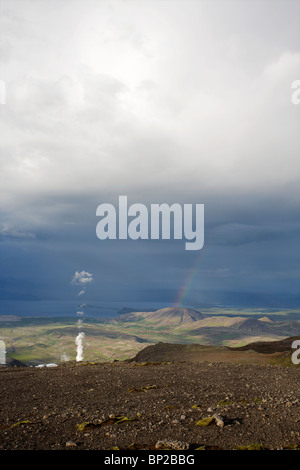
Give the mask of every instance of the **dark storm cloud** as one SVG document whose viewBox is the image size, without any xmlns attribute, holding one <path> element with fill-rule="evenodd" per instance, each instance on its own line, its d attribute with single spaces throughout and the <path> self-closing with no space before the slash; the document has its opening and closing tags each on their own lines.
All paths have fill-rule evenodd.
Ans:
<svg viewBox="0 0 300 470">
<path fill-rule="evenodd" d="M 286 240 L 288 238 L 299 239 L 300 235 L 300 225 L 292 221 L 284 225 L 271 226 L 267 224 L 263 225 L 254 225 L 237 223 L 233 223 L 219 226 L 212 230 L 211 237 L 211 242 L 215 244 L 224 245 L 241 245 L 251 243 L 256 243 L 266 241 Z"/>
<path fill-rule="evenodd" d="M 7 101 L 1 109 L 1 197 L 0 244 L 3 280 L 6 272 L 15 291 L 23 279 L 31 294 L 65 297 L 72 295 L 69 284 L 70 275 L 78 269 L 94 273 L 95 281 L 88 294 L 95 298 L 141 298 L 150 294 L 173 299 L 197 266 L 192 287 L 195 292 L 205 289 L 297 291 L 299 222 L 299 108 L 291 103 L 291 82 L 299 77 L 298 2 L 184 2 L 140 2 L 107 2 L 3 1 L 3 32 L 4 64 Z M 96 236 L 96 207 L 103 202 L 116 204 L 121 194 L 127 195 L 130 203 L 205 203 L 205 248 L 199 253 L 185 253 L 182 241 L 99 241 Z"/>
</svg>

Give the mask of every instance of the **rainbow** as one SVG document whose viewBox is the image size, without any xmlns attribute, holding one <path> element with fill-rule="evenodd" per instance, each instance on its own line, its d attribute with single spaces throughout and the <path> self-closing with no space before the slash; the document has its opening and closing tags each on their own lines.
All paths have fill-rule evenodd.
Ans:
<svg viewBox="0 0 300 470">
<path fill-rule="evenodd" d="M 184 302 L 188 295 L 191 290 L 194 280 L 200 268 L 204 255 L 207 250 L 206 249 L 207 245 L 205 245 L 203 249 L 202 249 L 197 257 L 195 262 L 193 266 L 190 270 L 187 277 L 184 282 L 178 294 L 177 300 L 174 305 L 174 307 L 178 307 L 183 306 Z"/>
</svg>

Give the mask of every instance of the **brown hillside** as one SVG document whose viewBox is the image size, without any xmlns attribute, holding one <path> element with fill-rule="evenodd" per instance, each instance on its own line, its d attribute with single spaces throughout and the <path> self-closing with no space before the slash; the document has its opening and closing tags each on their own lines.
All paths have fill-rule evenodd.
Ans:
<svg viewBox="0 0 300 470">
<path fill-rule="evenodd" d="M 296 340 L 300 340 L 300 336 L 294 336 L 296 337 L 291 337 L 276 341 L 264 342 L 256 342 L 252 343 L 239 347 L 229 348 L 230 350 L 235 351 L 242 351 L 251 350 L 263 354 L 270 354 L 282 352 L 290 352 L 292 343 Z"/>
<path fill-rule="evenodd" d="M 178 325 L 192 323 L 205 318 L 205 315 L 194 310 L 190 308 L 184 308 L 170 307 L 151 312 L 134 312 L 127 314 L 123 314 L 118 317 L 117 321 L 125 322 L 132 321 L 144 320 L 156 326 L 161 325 Z"/>
</svg>

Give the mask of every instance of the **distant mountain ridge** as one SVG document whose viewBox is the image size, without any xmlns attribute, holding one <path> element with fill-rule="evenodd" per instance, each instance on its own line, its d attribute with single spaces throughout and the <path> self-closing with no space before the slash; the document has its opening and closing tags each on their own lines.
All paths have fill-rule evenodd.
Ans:
<svg viewBox="0 0 300 470">
<path fill-rule="evenodd" d="M 235 331 L 246 332 L 250 334 L 274 334 L 274 322 L 269 323 L 265 320 L 259 320 L 251 318 L 236 317 L 232 318 L 225 317 L 219 318 L 211 317 L 218 323 L 219 321 L 219 326 L 225 330 L 226 329 Z M 211 318 L 206 322 L 201 322 L 204 324 L 194 330 L 190 333 L 194 335 L 201 332 L 204 328 L 211 326 L 212 320 Z"/>
<path fill-rule="evenodd" d="M 151 312 L 133 312 L 126 314 L 122 314 L 121 316 L 117 317 L 117 321 L 122 321 L 127 322 L 138 321 L 143 319 L 156 325 L 179 325 L 192 323 L 203 319 L 207 316 L 195 310 L 190 308 L 180 307 L 168 307 Z"/>
<path fill-rule="evenodd" d="M 283 338 L 296 335 L 300 329 L 300 321 L 295 320 L 277 321 L 271 320 L 267 316 L 263 316 L 258 319 L 245 316 L 227 316 L 225 312 L 222 314 L 209 314 L 200 312 L 191 308 L 183 307 L 168 307 L 151 312 L 133 312 L 126 314 L 122 314 L 112 321 L 115 324 L 128 323 L 128 327 L 134 328 L 135 324 L 138 329 L 139 335 L 143 335 L 148 328 L 152 331 L 164 331 L 166 335 L 177 343 L 184 339 L 184 343 L 196 343 L 218 346 L 225 345 L 238 345 L 258 341 L 266 341 L 279 340 Z"/>
</svg>

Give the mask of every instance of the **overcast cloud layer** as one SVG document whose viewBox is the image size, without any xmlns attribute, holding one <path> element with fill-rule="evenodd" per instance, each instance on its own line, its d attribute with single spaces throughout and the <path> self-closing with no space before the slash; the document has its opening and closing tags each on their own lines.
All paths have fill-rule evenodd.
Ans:
<svg viewBox="0 0 300 470">
<path fill-rule="evenodd" d="M 89 293 L 100 299 L 105 292 L 109 298 L 131 292 L 134 298 L 142 292 L 173 292 L 175 298 L 196 263 L 201 265 L 194 281 L 194 290 L 221 290 L 259 292 L 288 292 L 299 295 L 300 183 L 300 106 L 291 103 L 292 82 L 300 78 L 300 1 L 161 1 L 1 0 L 1 77 L 6 87 L 6 104 L 1 105 L 0 241 L 2 293 L 25 291 L 43 298 L 68 296 L 68 281 L 72 272 L 85 270 L 96 274 Z M 100 242 L 96 237 L 96 207 L 103 202 L 117 203 L 119 195 L 128 195 L 129 203 L 196 202 L 205 204 L 206 244 L 202 253 L 185 253 L 183 244 L 171 242 Z"/>
</svg>

